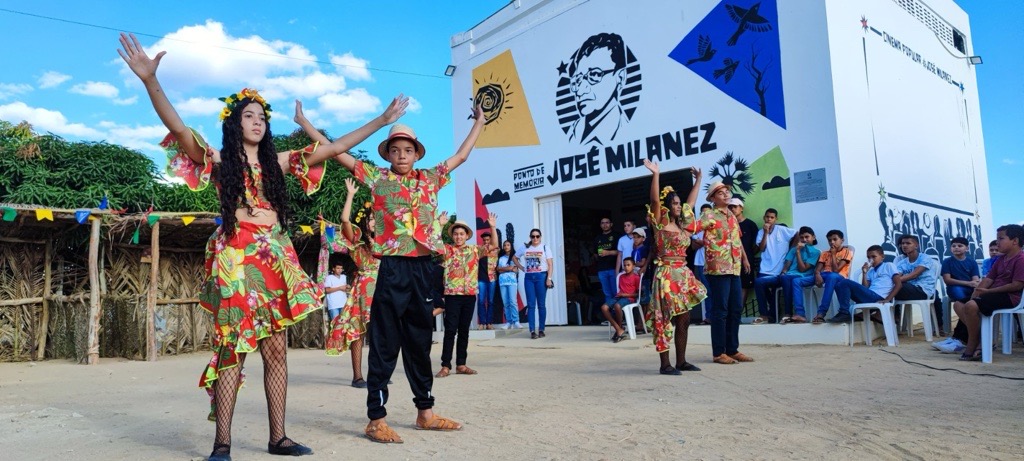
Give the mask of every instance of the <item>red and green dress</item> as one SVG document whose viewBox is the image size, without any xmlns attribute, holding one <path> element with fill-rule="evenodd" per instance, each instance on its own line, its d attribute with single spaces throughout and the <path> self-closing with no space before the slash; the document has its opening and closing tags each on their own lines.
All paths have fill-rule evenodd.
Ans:
<svg viewBox="0 0 1024 461">
<path fill-rule="evenodd" d="M 668 209 L 662 209 L 661 217 L 657 220 L 649 211 L 648 216 L 654 230 L 654 236 L 658 254 L 652 287 L 651 301 L 648 306 L 646 318 L 646 327 L 652 331 L 657 352 L 668 352 L 674 334 L 673 317 L 686 313 L 707 297 L 706 289 L 696 278 L 686 265 L 686 253 L 689 246 L 695 220 L 692 208 L 685 202 L 682 206 L 682 225 L 680 231 L 676 232 L 665 230 L 670 221 Z"/>
<path fill-rule="evenodd" d="M 201 307 L 214 315 L 214 328 L 211 346 L 214 354 L 200 378 L 199 385 L 207 390 L 211 399 L 210 420 L 214 419 L 214 384 L 222 370 L 239 366 L 241 354 L 257 351 L 261 340 L 299 321 L 320 308 L 325 293 L 302 269 L 290 238 L 279 224 L 267 225 L 239 221 L 230 237 L 221 226 L 213 233 L 206 246 L 205 279 L 199 298 Z M 168 154 L 167 174 L 184 179 L 191 191 L 204 190 L 211 182 L 213 149 L 193 130 L 194 139 L 207 151 L 202 164 L 195 162 L 182 151 L 173 135 L 168 135 L 161 144 Z M 289 153 L 289 172 L 298 178 L 307 195 L 318 191 L 325 166 L 308 167 L 306 157 L 316 151 L 317 143 Z M 260 167 L 253 166 L 244 175 L 245 195 L 239 202 L 256 208 L 273 209 L 263 195 Z"/>
<path fill-rule="evenodd" d="M 326 355 L 341 355 L 365 334 L 370 320 L 370 312 L 380 261 L 374 257 L 369 247 L 362 239 L 360 228 L 353 226 L 353 237 L 351 241 L 345 238 L 343 233 L 335 232 L 334 239 L 328 239 L 326 235 L 322 236 L 322 245 L 319 260 L 321 285 L 326 276 L 328 255 L 335 252 L 348 253 L 357 266 L 358 273 L 352 285 L 352 289 L 340 314 L 332 321 L 325 345 Z"/>
</svg>

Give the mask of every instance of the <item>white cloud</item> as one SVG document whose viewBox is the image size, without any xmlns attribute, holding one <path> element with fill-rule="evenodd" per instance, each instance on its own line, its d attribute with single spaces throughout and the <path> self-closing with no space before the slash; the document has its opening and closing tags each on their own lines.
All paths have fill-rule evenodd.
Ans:
<svg viewBox="0 0 1024 461">
<path fill-rule="evenodd" d="M 1007 165 L 1015 165 L 1019 162 L 1017 160 L 1008 158 L 1003 158 L 1001 162 Z"/>
<path fill-rule="evenodd" d="M 39 78 L 38 82 L 39 88 L 43 89 L 48 88 L 55 87 L 72 78 L 71 76 L 54 71 L 47 71 Z"/>
<path fill-rule="evenodd" d="M 27 84 L 18 84 L 0 83 L 0 101 L 16 95 L 21 94 L 32 91 L 33 87 Z"/>
<path fill-rule="evenodd" d="M 422 109 L 421 103 L 416 99 L 410 96 L 409 99 L 409 104 L 407 108 L 407 112 L 412 113 L 420 113 Z"/>
<path fill-rule="evenodd" d="M 368 93 L 365 89 L 359 88 L 340 93 L 324 95 L 318 98 L 319 108 L 325 115 L 330 114 L 337 122 L 344 123 L 357 121 L 381 110 L 381 101 L 376 97 Z"/>
<path fill-rule="evenodd" d="M 132 105 L 136 103 L 138 99 L 138 96 L 132 96 L 128 98 L 115 98 L 112 102 L 116 105 Z"/>
<path fill-rule="evenodd" d="M 268 101 L 280 101 L 284 103 L 287 99 L 316 97 L 324 94 L 341 92 L 347 87 L 343 76 L 335 74 L 325 74 L 319 71 L 305 75 L 283 76 L 257 79 L 257 88 Z"/>
<path fill-rule="evenodd" d="M 75 85 L 69 90 L 70 92 L 89 96 L 91 96 L 114 99 L 119 95 L 119 89 L 107 82 L 101 82 L 89 81 L 85 83 Z"/>
<path fill-rule="evenodd" d="M 330 61 L 343 76 L 357 81 L 370 80 L 371 76 L 367 68 L 370 63 L 366 60 L 355 56 L 350 52 L 342 55 L 330 55 Z"/>
<path fill-rule="evenodd" d="M 99 124 L 108 130 L 105 136 L 107 142 L 142 151 L 159 152 L 162 150 L 158 145 L 161 140 L 167 135 L 168 131 L 163 125 L 133 126 L 121 125 L 115 122 L 102 122 Z"/>
<path fill-rule="evenodd" d="M 191 116 L 202 115 L 213 116 L 218 114 L 224 106 L 224 102 L 214 98 L 203 98 L 193 97 L 181 102 L 175 103 L 174 107 L 182 117 Z"/>
<path fill-rule="evenodd" d="M 168 54 L 162 59 L 158 75 L 168 88 L 184 91 L 203 85 L 218 87 L 238 87 L 235 91 L 253 83 L 253 76 L 267 76 L 277 74 L 302 74 L 306 68 L 316 68 L 315 57 L 304 47 L 298 44 L 279 40 L 268 40 L 259 36 L 233 37 L 226 32 L 222 23 L 207 19 L 205 24 L 184 27 L 167 35 L 144 50 L 152 57 L 162 50 Z M 138 83 L 125 64 L 122 68 L 122 73 L 128 79 Z M 295 59 L 284 59 L 279 55 L 284 55 Z"/>
<path fill-rule="evenodd" d="M 18 123 L 23 120 L 28 122 L 37 130 L 50 132 L 60 135 L 67 135 L 98 140 L 103 139 L 103 134 L 99 131 L 80 123 L 69 123 L 66 117 L 61 112 L 40 108 L 29 107 L 21 101 L 5 105 L 0 105 L 0 120 L 5 120 L 14 123 Z"/>
</svg>

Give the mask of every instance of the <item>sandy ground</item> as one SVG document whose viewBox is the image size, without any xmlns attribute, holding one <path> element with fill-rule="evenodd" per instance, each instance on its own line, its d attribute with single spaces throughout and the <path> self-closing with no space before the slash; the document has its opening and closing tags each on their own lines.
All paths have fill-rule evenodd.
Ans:
<svg viewBox="0 0 1024 461">
<path fill-rule="evenodd" d="M 531 341 L 525 333 L 470 343 L 469 362 L 481 374 L 435 379 L 436 411 L 464 422 L 466 429 L 457 433 L 436 433 L 413 430 L 415 411 L 400 362 L 392 388 L 389 420 L 407 442 L 402 445 L 377 445 L 363 438 L 366 391 L 347 387 L 351 374 L 348 357 L 330 358 L 316 350 L 290 350 L 289 436 L 315 449 L 310 459 L 529 459 L 843 459 L 1021 459 L 1024 442 L 1024 382 L 934 370 L 909 364 L 875 347 L 796 346 L 740 348 L 758 362 L 728 366 L 711 364 L 709 346 L 691 346 L 689 358 L 704 370 L 679 376 L 658 376 L 656 356 L 648 335 L 613 345 L 605 327 L 548 328 L 548 338 Z M 0 459 L 128 459 L 199 460 L 210 452 L 214 426 L 205 420 L 209 402 L 195 385 L 208 357 L 207 353 L 163 358 L 155 363 L 107 359 L 92 367 L 60 361 L 0 365 Z M 266 453 L 267 428 L 261 360 L 253 355 L 247 365 L 250 378 L 239 399 L 235 417 L 233 459 L 280 459 Z M 919 335 L 892 349 L 912 361 L 969 372 L 1024 377 L 1024 353 L 1018 344 L 1014 357 L 996 354 L 993 365 L 958 362 L 954 356 L 931 352 Z M 433 347 L 436 370 L 441 346 Z"/>
</svg>

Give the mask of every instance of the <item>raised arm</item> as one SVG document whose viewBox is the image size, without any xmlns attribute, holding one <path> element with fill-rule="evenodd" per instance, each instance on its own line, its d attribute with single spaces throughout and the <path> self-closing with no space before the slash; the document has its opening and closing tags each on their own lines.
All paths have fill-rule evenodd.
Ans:
<svg viewBox="0 0 1024 461">
<path fill-rule="evenodd" d="M 445 161 L 449 171 L 452 171 L 466 161 L 470 153 L 474 147 L 479 136 L 483 129 L 485 121 L 481 105 L 476 105 L 473 109 L 473 113 L 472 117 L 474 121 L 472 128 L 463 142 L 455 153 Z"/>
<path fill-rule="evenodd" d="M 355 195 L 358 189 L 353 178 L 345 178 L 344 182 L 346 187 L 347 193 L 341 216 L 342 231 L 345 238 L 350 242 L 354 242 L 354 233 L 350 219 L 351 211 Z"/>
<path fill-rule="evenodd" d="M 497 216 L 495 213 L 489 213 L 488 222 L 490 228 L 489 230 L 492 237 L 492 241 L 496 240 L 497 238 L 496 226 Z M 486 249 L 489 253 L 490 248 Z"/>
<path fill-rule="evenodd" d="M 161 51 L 153 58 L 149 58 L 133 33 L 128 35 L 121 33 L 119 39 L 122 47 L 116 51 L 144 84 L 152 104 L 157 114 L 163 123 L 178 141 L 179 145 L 190 159 L 198 163 L 204 162 L 205 151 L 194 138 L 191 132 L 184 123 L 168 99 L 156 76 L 156 72 L 162 58 L 167 52 Z"/>
<path fill-rule="evenodd" d="M 401 94 L 396 96 L 386 110 L 380 115 L 359 128 L 337 139 L 332 143 L 326 144 L 326 138 L 316 130 L 302 114 L 300 101 L 296 101 L 296 111 L 295 120 L 310 138 L 322 144 L 315 153 L 311 154 L 307 160 L 307 164 L 314 165 L 333 157 L 343 166 L 351 172 L 355 167 L 356 159 L 347 151 L 362 142 L 378 130 L 398 120 L 404 114 L 409 103 L 409 99 Z"/>
<path fill-rule="evenodd" d="M 660 201 L 660 183 L 659 185 L 660 170 L 659 165 L 655 162 L 651 162 L 648 158 L 643 161 L 645 166 L 652 174 L 652 179 L 650 193 L 650 209 L 652 217 L 656 222 L 660 222 L 662 209 Z"/>
<path fill-rule="evenodd" d="M 690 167 L 691 173 L 693 177 L 693 186 L 690 190 L 687 199 L 687 203 L 690 205 L 691 209 L 695 209 L 696 200 L 698 195 L 701 183 L 702 177 L 702 169 L 695 167 Z"/>
</svg>

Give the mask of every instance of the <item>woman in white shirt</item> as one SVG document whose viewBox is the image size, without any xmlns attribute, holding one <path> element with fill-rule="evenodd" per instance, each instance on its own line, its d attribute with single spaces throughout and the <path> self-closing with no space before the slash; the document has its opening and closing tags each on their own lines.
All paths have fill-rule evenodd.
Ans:
<svg viewBox="0 0 1024 461">
<path fill-rule="evenodd" d="M 523 266 L 528 317 L 528 322 L 532 340 L 545 337 L 546 301 L 546 290 L 553 287 L 550 270 L 553 265 L 553 256 L 541 241 L 542 232 L 535 228 L 530 231 L 530 241 L 517 251 L 517 256 Z"/>
</svg>

